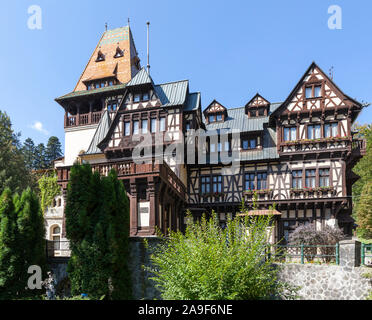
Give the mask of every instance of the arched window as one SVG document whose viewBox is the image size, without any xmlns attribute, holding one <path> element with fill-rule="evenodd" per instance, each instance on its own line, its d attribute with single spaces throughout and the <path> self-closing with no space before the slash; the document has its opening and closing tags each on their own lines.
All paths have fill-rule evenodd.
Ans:
<svg viewBox="0 0 372 320">
<path fill-rule="evenodd" d="M 60 250 L 61 231 L 61 228 L 58 226 L 54 226 L 53 228 L 52 226 L 52 232 L 51 237 L 54 244 L 54 250 Z"/>
<path fill-rule="evenodd" d="M 61 198 L 58 198 L 58 202 L 57 200 L 58 204 L 58 207 L 61 207 L 62 203 Z"/>
</svg>

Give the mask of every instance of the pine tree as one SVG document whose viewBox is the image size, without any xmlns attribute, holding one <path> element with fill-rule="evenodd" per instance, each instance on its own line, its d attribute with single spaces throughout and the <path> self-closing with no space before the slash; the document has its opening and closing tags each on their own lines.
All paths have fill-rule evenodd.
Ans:
<svg viewBox="0 0 372 320">
<path fill-rule="evenodd" d="M 45 234 L 44 219 L 37 196 L 29 188 L 23 192 L 22 195 L 15 204 L 17 216 L 17 224 L 18 228 L 22 261 L 22 266 L 20 278 L 21 290 L 25 288 L 29 275 L 27 271 L 30 265 L 39 265 L 43 271 L 45 276 L 46 267 L 45 246 Z M 28 294 L 35 294 L 35 292 L 28 292 Z"/>
<path fill-rule="evenodd" d="M 24 143 L 22 149 L 21 149 L 25 160 L 27 169 L 31 170 L 34 169 L 35 157 L 35 146 L 33 141 L 31 138 L 27 138 Z"/>
<path fill-rule="evenodd" d="M 46 149 L 45 154 L 45 159 L 49 168 L 53 166 L 53 161 L 62 156 L 61 144 L 58 138 L 59 137 L 53 136 L 49 138 Z"/>
<path fill-rule="evenodd" d="M 370 181 L 364 185 L 359 202 L 357 213 L 357 218 L 358 230 L 357 228 L 358 235 L 365 239 L 372 239 L 372 182 Z"/>
<path fill-rule="evenodd" d="M 43 143 L 41 143 L 37 145 L 35 149 L 35 156 L 34 167 L 36 170 L 45 169 L 48 167 L 46 156 L 45 151 L 46 153 L 45 146 Z"/>
<path fill-rule="evenodd" d="M 11 190 L 7 187 L 3 192 L 0 198 L 0 299 L 11 299 L 16 297 L 17 295 L 20 282 L 20 244 L 18 236 L 17 219 L 14 205 Z"/>
</svg>

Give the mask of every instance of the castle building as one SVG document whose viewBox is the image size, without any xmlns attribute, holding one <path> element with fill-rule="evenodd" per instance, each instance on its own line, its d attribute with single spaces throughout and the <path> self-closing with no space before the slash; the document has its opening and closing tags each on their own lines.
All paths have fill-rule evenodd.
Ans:
<svg viewBox="0 0 372 320">
<path fill-rule="evenodd" d="M 351 186 L 359 178 L 351 169 L 365 153 L 367 142 L 354 136 L 352 126 L 364 105 L 345 94 L 315 62 L 310 65 L 283 102 L 272 103 L 258 93 L 242 107 L 232 108 L 214 100 L 206 108 L 202 108 L 200 92 L 190 92 L 188 80 L 156 84 L 146 69 L 141 67 L 130 28 L 124 27 L 104 32 L 99 42 L 73 91 L 55 100 L 64 108 L 65 148 L 64 158 L 55 161 L 59 184 L 64 192 L 55 202 L 56 207 L 47 209 L 46 218 L 48 240 L 65 240 L 65 230 L 63 210 L 70 169 L 74 162 L 91 163 L 92 169 L 104 175 L 114 168 L 124 184 L 130 200 L 130 237 L 155 236 L 157 227 L 164 232 L 168 229 L 183 230 L 185 223 L 185 211 L 189 209 L 195 218 L 214 209 L 222 224 L 238 213 L 242 200 L 249 206 L 257 194 L 257 209 L 251 214 L 268 214 L 270 205 L 275 204 L 275 225 L 272 241 L 287 240 L 290 233 L 299 223 L 314 222 L 319 230 L 327 225 L 340 227 L 349 235 L 353 229 Z M 226 164 L 220 157 L 224 152 L 238 164 L 234 170 L 225 170 L 232 164 Z M 204 132 L 195 141 L 191 133 Z M 196 161 L 187 161 L 193 153 Z M 226 139 L 222 139 L 222 132 L 227 132 Z"/>
</svg>

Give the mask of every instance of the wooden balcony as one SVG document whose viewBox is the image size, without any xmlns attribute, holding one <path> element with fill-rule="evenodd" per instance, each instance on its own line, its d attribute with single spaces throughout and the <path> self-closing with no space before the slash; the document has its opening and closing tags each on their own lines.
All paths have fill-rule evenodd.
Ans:
<svg viewBox="0 0 372 320">
<path fill-rule="evenodd" d="M 310 139 L 298 140 L 294 141 L 282 142 L 279 147 L 279 153 L 281 156 L 285 155 L 304 154 L 309 153 L 328 152 L 332 152 L 343 151 L 350 152 L 357 156 L 360 155 L 364 155 L 366 151 L 366 143 L 364 139 L 358 139 L 346 137 L 328 137 L 330 138 Z"/>
<path fill-rule="evenodd" d="M 157 175 L 172 188 L 173 188 L 182 199 L 185 199 L 186 189 L 183 183 L 166 163 L 161 164 L 157 164 L 153 162 L 149 164 L 137 164 L 133 162 L 112 162 L 114 163 L 91 164 L 92 170 L 94 172 L 99 172 L 100 175 L 107 176 L 109 172 L 113 169 L 117 172 L 119 179 L 128 179 L 133 177 L 140 178 Z M 58 167 L 57 170 L 59 184 L 66 190 L 67 186 L 70 177 L 70 171 L 71 167 Z"/>
<path fill-rule="evenodd" d="M 99 123 L 100 119 L 101 119 L 102 111 L 97 111 L 99 112 L 93 112 L 84 114 L 70 115 L 71 116 L 65 115 L 65 125 L 64 123 L 65 128 L 68 127 L 74 127 L 78 126 L 95 124 Z"/>
</svg>

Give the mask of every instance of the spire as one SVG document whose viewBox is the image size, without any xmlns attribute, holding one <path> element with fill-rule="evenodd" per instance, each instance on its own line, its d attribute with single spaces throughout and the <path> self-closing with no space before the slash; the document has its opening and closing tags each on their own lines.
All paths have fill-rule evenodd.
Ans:
<svg viewBox="0 0 372 320">
<path fill-rule="evenodd" d="M 112 80 L 114 83 L 119 84 L 128 83 L 141 68 L 139 61 L 132 34 L 129 25 L 127 26 L 105 31 L 92 54 L 75 87 L 74 91 L 86 91 L 89 84 L 95 84 L 91 81 L 99 81 L 102 79 L 101 83 L 108 85 L 109 80 Z M 119 50 L 122 54 L 118 55 Z M 107 22 L 104 27 L 107 28 Z"/>
<path fill-rule="evenodd" d="M 148 20 L 147 25 L 147 71 L 149 75 L 150 73 L 150 65 L 149 50 L 149 27 L 150 23 Z"/>
</svg>

